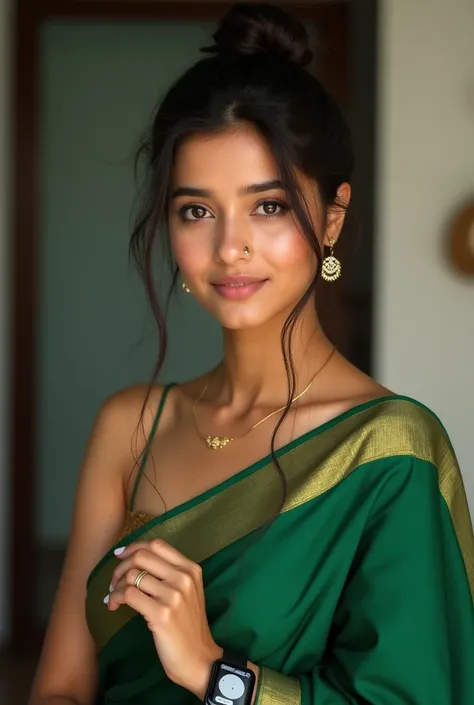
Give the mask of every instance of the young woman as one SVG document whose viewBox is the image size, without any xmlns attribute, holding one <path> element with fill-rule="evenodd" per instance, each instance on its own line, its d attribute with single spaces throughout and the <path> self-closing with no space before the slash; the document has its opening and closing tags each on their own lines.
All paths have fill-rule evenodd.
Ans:
<svg viewBox="0 0 474 705">
<path fill-rule="evenodd" d="M 184 705 L 202 701 L 227 705 L 473 705 L 474 694 L 473 535 L 460 473 L 447 434 L 434 414 L 418 402 L 392 393 L 358 371 L 333 348 L 318 323 L 314 289 L 321 274 L 329 283 L 340 274 L 336 247 L 351 194 L 352 151 L 347 127 L 335 103 L 305 67 L 310 59 L 305 29 L 273 6 L 237 5 L 222 22 L 205 57 L 174 83 L 158 110 L 147 149 L 149 191 L 132 239 L 132 250 L 142 268 L 160 328 L 163 360 L 166 331 L 154 293 L 152 255 L 157 240 L 166 236 L 180 283 L 223 325 L 224 361 L 207 375 L 186 384 L 124 390 L 105 403 L 97 419 L 80 478 L 69 549 L 30 705 Z"/>
</svg>

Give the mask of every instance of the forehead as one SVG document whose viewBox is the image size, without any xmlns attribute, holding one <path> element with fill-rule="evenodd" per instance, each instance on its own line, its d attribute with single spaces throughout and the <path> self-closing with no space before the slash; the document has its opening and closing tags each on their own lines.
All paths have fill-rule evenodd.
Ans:
<svg viewBox="0 0 474 705">
<path fill-rule="evenodd" d="M 240 126 L 225 131 L 209 135 L 199 135 L 191 137 L 180 146 L 175 157 L 172 178 L 173 185 L 203 186 L 209 188 L 233 184 L 237 187 L 242 187 L 249 183 L 274 179 L 278 178 L 278 168 L 270 148 L 265 139 L 251 126 Z"/>
</svg>

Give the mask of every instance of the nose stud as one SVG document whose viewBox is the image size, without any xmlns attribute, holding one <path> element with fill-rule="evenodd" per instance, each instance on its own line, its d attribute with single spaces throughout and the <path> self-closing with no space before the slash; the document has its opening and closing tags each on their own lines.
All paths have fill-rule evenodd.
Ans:
<svg viewBox="0 0 474 705">
<path fill-rule="evenodd" d="M 248 246 L 245 246 L 243 251 L 245 256 L 249 256 L 250 252 L 250 250 Z"/>
</svg>

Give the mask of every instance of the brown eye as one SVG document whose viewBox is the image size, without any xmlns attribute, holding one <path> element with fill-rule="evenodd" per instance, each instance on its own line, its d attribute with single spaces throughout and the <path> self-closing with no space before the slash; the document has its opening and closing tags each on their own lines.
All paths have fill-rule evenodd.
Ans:
<svg viewBox="0 0 474 705">
<path fill-rule="evenodd" d="M 179 214 L 183 221 L 188 221 L 186 222 L 201 220 L 206 219 L 212 217 L 208 209 L 200 205 L 196 204 L 194 205 L 190 205 L 184 206 L 179 210 Z"/>
<path fill-rule="evenodd" d="M 269 215 L 273 215 L 277 212 L 278 206 L 277 204 L 273 203 L 265 203 L 263 207 L 266 214 Z"/>
<path fill-rule="evenodd" d="M 195 206 L 190 209 L 190 213 L 194 219 L 201 219 L 205 217 L 206 210 L 203 208 L 199 206 Z"/>
<path fill-rule="evenodd" d="M 263 215 L 267 217 L 274 217 L 282 215 L 287 211 L 288 211 L 288 207 L 284 204 L 278 201 L 273 200 L 269 200 L 260 204 L 257 208 L 255 212 L 259 215 Z"/>
</svg>

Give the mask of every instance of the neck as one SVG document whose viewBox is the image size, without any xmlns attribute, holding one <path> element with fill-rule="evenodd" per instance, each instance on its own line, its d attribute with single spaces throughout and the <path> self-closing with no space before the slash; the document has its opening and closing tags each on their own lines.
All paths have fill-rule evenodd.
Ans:
<svg viewBox="0 0 474 705">
<path fill-rule="evenodd" d="M 286 401 L 288 393 L 288 379 L 281 344 L 281 330 L 288 313 L 284 313 L 278 320 L 270 321 L 264 326 L 242 330 L 224 330 L 224 358 L 222 367 L 217 373 L 212 385 L 220 403 L 237 407 L 245 407 L 260 404 L 278 405 Z M 325 362 L 333 347 L 322 332 L 314 306 L 307 306 L 301 315 L 295 327 L 291 347 L 291 356 L 296 376 L 294 395 L 302 391 L 319 367 Z"/>
</svg>

